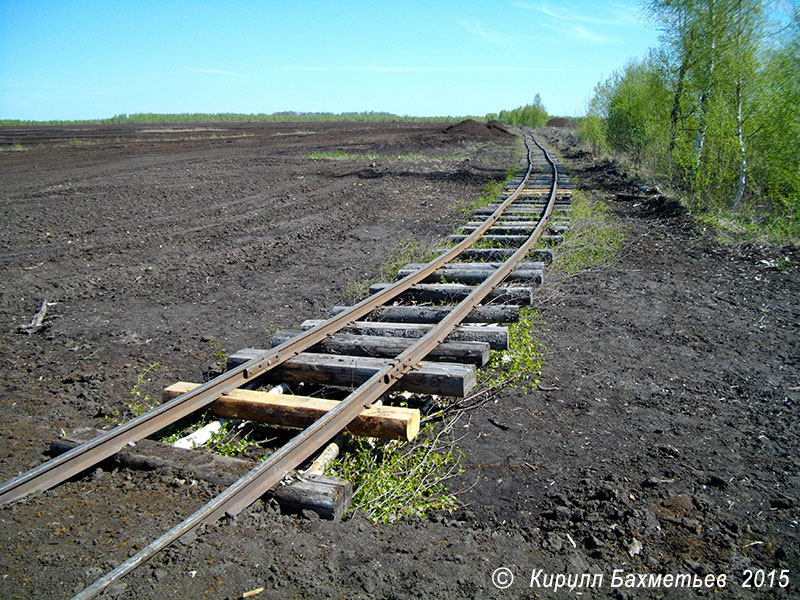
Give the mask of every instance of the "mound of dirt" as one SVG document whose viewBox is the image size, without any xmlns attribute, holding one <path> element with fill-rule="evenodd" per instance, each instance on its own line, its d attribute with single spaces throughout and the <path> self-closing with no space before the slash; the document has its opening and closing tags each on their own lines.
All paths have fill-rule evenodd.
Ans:
<svg viewBox="0 0 800 600">
<path fill-rule="evenodd" d="M 556 117 L 548 120 L 546 124 L 547 126 L 552 127 L 562 128 L 569 129 L 573 129 L 577 128 L 577 123 L 571 119 Z"/>
<path fill-rule="evenodd" d="M 472 119 L 467 119 L 443 129 L 445 134 L 455 137 L 469 139 L 475 139 L 491 141 L 494 140 L 506 140 L 513 136 L 499 121 L 491 121 L 485 125 Z"/>
<path fill-rule="evenodd" d="M 505 134 L 513 136 L 514 134 L 508 130 L 504 124 L 499 121 L 495 120 L 491 120 L 486 125 L 489 129 L 496 130 Z"/>
</svg>

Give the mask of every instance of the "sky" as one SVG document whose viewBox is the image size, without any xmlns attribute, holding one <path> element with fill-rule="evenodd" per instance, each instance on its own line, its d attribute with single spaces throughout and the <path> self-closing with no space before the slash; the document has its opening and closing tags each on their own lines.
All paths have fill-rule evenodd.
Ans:
<svg viewBox="0 0 800 600">
<path fill-rule="evenodd" d="M 558 1 L 512 0 L 277 1 L 63 0 L 0 0 L 0 119 L 99 119 L 123 113 L 196 113 L 348 112 L 377 111 L 416 116 L 480 115 L 529 104 L 538 92 L 550 115 L 583 115 L 595 84 L 657 44 L 658 31 L 642 17 L 637 0 Z"/>
</svg>

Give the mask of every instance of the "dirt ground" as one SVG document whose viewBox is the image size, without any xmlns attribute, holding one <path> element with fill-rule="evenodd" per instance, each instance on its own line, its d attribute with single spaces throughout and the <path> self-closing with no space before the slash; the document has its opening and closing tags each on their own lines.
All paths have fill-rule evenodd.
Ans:
<svg viewBox="0 0 800 600">
<path fill-rule="evenodd" d="M 665 198 L 636 196 L 637 184 L 617 167 L 576 150 L 569 131 L 547 127 L 541 137 L 560 152 L 580 190 L 611 203 L 628 236 L 614 266 L 563 278 L 548 275 L 540 298 L 546 361 L 540 389 L 529 394 L 509 392 L 464 418 L 462 447 L 466 472 L 454 484 L 464 508 L 380 526 L 357 514 L 342 523 L 280 513 L 262 502 L 169 548 L 107 591 L 113 598 L 234 598 L 263 587 L 257 598 L 343 598 L 676 597 L 796 597 L 800 592 L 798 533 L 800 484 L 798 347 L 800 316 L 800 253 L 791 249 L 722 246 Z M 214 363 L 216 350 L 266 345 L 270 331 L 324 315 L 348 293 L 347 283 L 374 276 L 386 255 L 401 240 L 445 237 L 461 219 L 458 206 L 521 159 L 512 139 L 470 126 L 445 132 L 445 124 L 315 124 L 0 129 L 0 149 L 19 144 L 26 150 L 1 152 L 0 319 L 5 330 L 0 387 L 0 480 L 42 463 L 49 443 L 62 430 L 103 425 L 128 406 L 137 376 L 153 363 L 152 390 L 181 379 L 198 380 Z M 0 596 L 69 598 L 188 515 L 220 490 L 207 482 L 181 482 L 170 472 L 105 468 L 0 509 Z M 642 586 L 638 573 L 697 576 L 703 587 Z M 599 573 L 595 588 L 552 591 L 554 574 Z M 45 301 L 51 302 L 44 331 L 28 335 L 17 331 Z M 344 161 L 308 158 L 312 152 L 358 154 Z M 727 577 L 724 588 L 705 587 L 706 575 Z"/>
</svg>

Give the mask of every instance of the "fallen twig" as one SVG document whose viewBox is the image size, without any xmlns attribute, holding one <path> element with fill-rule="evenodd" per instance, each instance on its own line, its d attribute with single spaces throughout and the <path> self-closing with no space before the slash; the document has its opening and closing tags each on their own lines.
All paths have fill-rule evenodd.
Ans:
<svg viewBox="0 0 800 600">
<path fill-rule="evenodd" d="M 46 299 L 43 300 L 39 310 L 30 322 L 30 323 L 18 326 L 17 330 L 31 335 L 40 331 L 45 328 L 44 322 L 48 307 L 54 305 L 55 303 L 49 304 Z"/>
</svg>

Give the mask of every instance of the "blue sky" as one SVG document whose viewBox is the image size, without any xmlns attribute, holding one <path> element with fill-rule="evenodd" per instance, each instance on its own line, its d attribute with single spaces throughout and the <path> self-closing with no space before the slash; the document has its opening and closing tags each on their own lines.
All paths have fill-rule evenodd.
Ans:
<svg viewBox="0 0 800 600">
<path fill-rule="evenodd" d="M 0 118 L 41 119 L 103 118 L 121 113 L 168 112 L 385 111 L 403 115 L 481 115 L 530 103 L 538 91 L 550 114 L 581 115 L 596 83 L 633 57 L 641 57 L 657 43 L 658 32 L 641 18 L 639 6 L 635 1 L 540 2 L 533 0 L 345 2 L 305 1 L 80 1 L 0 0 Z"/>
</svg>

